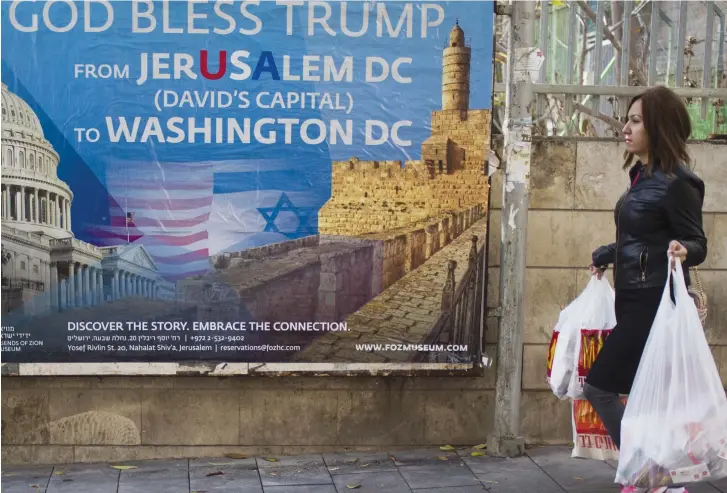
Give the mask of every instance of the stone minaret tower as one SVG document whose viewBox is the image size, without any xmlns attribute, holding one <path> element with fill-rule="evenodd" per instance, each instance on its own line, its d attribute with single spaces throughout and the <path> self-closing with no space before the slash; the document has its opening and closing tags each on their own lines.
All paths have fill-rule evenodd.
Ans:
<svg viewBox="0 0 727 493">
<path fill-rule="evenodd" d="M 443 60 L 442 105 L 442 110 L 467 110 L 469 105 L 471 49 L 465 45 L 464 33 L 457 22 L 450 34 L 449 46 L 444 49 Z"/>
</svg>

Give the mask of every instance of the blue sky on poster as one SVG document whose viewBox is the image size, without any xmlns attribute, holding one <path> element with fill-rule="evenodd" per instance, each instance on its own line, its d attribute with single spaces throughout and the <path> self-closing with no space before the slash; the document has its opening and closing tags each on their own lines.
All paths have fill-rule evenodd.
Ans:
<svg viewBox="0 0 727 493">
<path fill-rule="evenodd" d="M 108 24 L 103 2 L 77 2 L 75 19 L 67 2 L 19 2 L 11 20 L 10 9 L 15 2 L 2 1 L 2 78 L 12 91 L 22 93 L 41 118 L 45 130 L 51 125 L 57 129 L 51 141 L 61 157 L 59 176 L 77 188 L 78 167 L 87 167 L 106 187 L 110 160 L 123 163 L 275 162 L 275 180 L 276 189 L 296 193 L 301 182 L 309 185 L 308 206 L 320 207 L 330 195 L 330 162 L 356 156 L 363 159 L 419 159 L 421 142 L 430 135 L 431 111 L 441 109 L 442 52 L 457 18 L 472 48 L 470 108 L 491 108 L 493 2 L 346 2 L 347 29 L 358 32 L 369 15 L 368 29 L 358 38 L 342 33 L 343 2 L 316 2 L 294 7 L 282 6 L 275 2 L 234 2 L 153 2 L 154 14 L 134 16 L 134 11 L 146 12 L 151 2 L 109 1 L 114 19 Z M 254 123 L 262 119 L 337 120 L 353 129 L 351 144 L 304 143 L 294 124 L 289 143 L 285 143 L 283 126 L 276 125 L 276 142 L 226 143 L 182 142 L 110 142 L 105 118 L 117 124 L 122 116 L 130 123 L 138 117 L 142 129 L 149 118 L 158 118 L 162 125 L 170 118 L 195 119 L 200 127 L 208 117 L 214 130 L 217 118 L 224 124 L 229 118 Z M 232 80 L 229 75 L 238 70 L 230 64 L 233 51 L 247 50 L 252 72 L 262 55 L 268 68 L 272 59 L 282 77 L 285 56 L 290 57 L 290 74 L 301 74 L 303 56 L 329 57 L 339 70 L 346 57 L 351 57 L 353 80 L 341 82 L 274 80 L 270 71 L 262 71 L 258 80 Z M 186 78 L 148 80 L 138 85 L 144 53 L 189 54 L 197 80 Z M 207 100 L 247 91 L 250 107 L 182 107 L 155 108 L 155 96 L 165 90 L 170 101 L 186 94 Z M 332 102 L 347 106 L 353 101 L 351 112 L 317 107 L 269 108 L 256 107 L 257 98 L 267 106 L 278 92 L 286 100 L 288 93 L 329 94 Z M 367 57 L 379 57 L 391 63 L 400 58 L 402 77 L 411 78 L 411 83 L 400 83 L 389 77 L 381 83 L 365 82 Z M 367 121 L 380 121 L 390 127 L 397 122 L 411 122 L 411 127 L 402 127 L 399 138 L 409 146 L 389 140 L 381 145 L 365 145 L 364 133 Z M 86 78 L 76 64 L 128 66 L 129 78 Z M 228 73 L 216 81 L 200 77 L 200 50 L 208 50 L 210 73 L 218 70 L 218 52 L 227 51 Z M 85 196 L 78 193 L 73 208 L 74 219 L 94 222 L 83 215 Z M 94 143 L 78 138 L 81 129 L 98 128 L 100 139 Z M 397 38 L 390 37 L 381 12 L 385 12 L 393 30 L 403 17 L 402 31 Z M 319 22 L 310 33 L 311 17 L 321 18 L 330 10 L 326 28 Z M 148 26 L 152 16 L 156 25 L 151 32 L 133 32 L 135 20 L 140 31 Z M 101 32 L 85 32 L 85 23 L 106 28 Z M 37 20 L 37 31 L 21 32 L 33 25 L 33 14 Z M 202 33 L 217 28 L 230 34 Z M 200 33 L 190 33 L 190 26 Z"/>
</svg>

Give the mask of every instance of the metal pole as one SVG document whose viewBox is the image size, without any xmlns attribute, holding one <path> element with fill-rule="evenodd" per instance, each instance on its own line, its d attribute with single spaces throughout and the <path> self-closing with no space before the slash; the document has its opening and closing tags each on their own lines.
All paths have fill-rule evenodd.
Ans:
<svg viewBox="0 0 727 493">
<path fill-rule="evenodd" d="M 506 164 L 503 193 L 500 283 L 501 314 L 498 338 L 494 429 L 488 445 L 489 454 L 501 457 L 516 457 L 524 454 L 524 441 L 520 434 L 520 409 L 523 354 L 524 312 L 523 300 L 527 235 L 528 201 L 531 150 L 533 90 L 531 78 L 537 75 L 525 72 L 528 53 L 534 46 L 535 1 L 510 1 L 511 20 L 509 32 L 507 85 L 505 96 L 505 123 L 504 127 Z"/>
</svg>

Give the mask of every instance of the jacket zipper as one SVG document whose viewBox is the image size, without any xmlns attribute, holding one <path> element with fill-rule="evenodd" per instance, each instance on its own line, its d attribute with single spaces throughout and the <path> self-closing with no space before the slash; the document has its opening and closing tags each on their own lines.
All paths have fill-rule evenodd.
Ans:
<svg viewBox="0 0 727 493">
<path fill-rule="evenodd" d="M 648 247 L 645 247 L 640 256 L 640 263 L 643 267 L 642 268 L 642 282 L 646 282 L 646 275 L 648 264 Z M 642 264 L 641 261 L 642 258 L 644 258 L 644 262 Z"/>
</svg>

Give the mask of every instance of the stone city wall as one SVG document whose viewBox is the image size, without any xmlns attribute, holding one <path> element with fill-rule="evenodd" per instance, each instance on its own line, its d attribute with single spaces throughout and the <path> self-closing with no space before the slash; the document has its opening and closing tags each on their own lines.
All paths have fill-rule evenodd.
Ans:
<svg viewBox="0 0 727 493">
<path fill-rule="evenodd" d="M 322 209 L 318 220 L 321 234 L 354 236 L 395 230 L 425 221 L 430 221 L 446 213 L 469 208 L 475 205 L 487 203 L 488 187 L 487 178 L 479 168 L 461 169 L 451 174 L 441 173 L 420 161 L 407 161 L 403 167 L 400 161 L 354 161 L 334 162 L 332 180 L 332 197 Z"/>
</svg>

